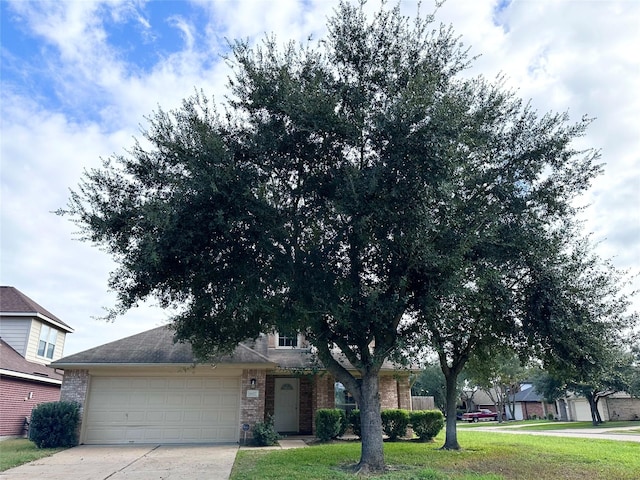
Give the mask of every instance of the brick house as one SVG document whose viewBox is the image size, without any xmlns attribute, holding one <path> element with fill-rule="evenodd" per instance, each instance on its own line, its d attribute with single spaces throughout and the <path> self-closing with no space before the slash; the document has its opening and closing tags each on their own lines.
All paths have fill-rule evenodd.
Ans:
<svg viewBox="0 0 640 480">
<path fill-rule="evenodd" d="M 272 415 L 276 431 L 289 434 L 314 434 L 314 413 L 321 408 L 354 408 L 347 391 L 325 371 L 319 369 L 302 336 L 264 335 L 254 341 L 241 343 L 232 354 L 220 358 L 213 364 L 196 364 L 190 345 L 174 342 L 172 329 L 163 326 L 60 359 L 53 364 L 65 372 L 61 399 L 77 401 L 82 405 L 82 422 L 80 430 L 80 443 L 93 444 L 238 442 L 250 439 L 254 424 Z M 399 370 L 389 363 L 384 365 L 380 375 L 381 408 L 411 408 L 409 372 Z"/>
<path fill-rule="evenodd" d="M 32 409 L 41 403 L 59 400 L 62 381 L 62 372 L 47 366 L 52 361 L 62 358 L 66 334 L 73 332 L 72 328 L 14 287 L 0 285 L 0 419 L 0 437 L 22 436 L 26 433 L 25 419 L 30 417 Z"/>
</svg>

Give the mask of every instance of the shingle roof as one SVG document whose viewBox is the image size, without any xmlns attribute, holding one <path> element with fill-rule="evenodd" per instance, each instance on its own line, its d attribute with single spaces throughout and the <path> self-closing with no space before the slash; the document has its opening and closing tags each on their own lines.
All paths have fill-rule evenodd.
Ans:
<svg viewBox="0 0 640 480">
<path fill-rule="evenodd" d="M 534 387 L 529 388 L 521 391 L 514 395 L 514 402 L 542 402 L 543 400 L 542 396 L 536 391 Z"/>
<path fill-rule="evenodd" d="M 54 369 L 38 363 L 28 361 L 8 344 L 0 338 L 0 368 L 5 371 L 4 373 L 10 375 L 12 371 L 17 374 L 24 374 L 32 376 L 41 377 L 44 379 L 62 380 L 62 375 L 56 372 Z"/>
<path fill-rule="evenodd" d="M 39 314 L 57 323 L 66 328 L 70 332 L 74 331 L 71 327 L 40 305 L 14 287 L 10 286 L 0 286 L 0 311 L 4 314 L 16 313 L 23 314 L 31 314 L 35 315 Z"/>
<path fill-rule="evenodd" d="M 167 326 L 162 326 L 150 330 L 59 359 L 51 364 L 58 367 L 82 364 L 188 364 L 193 364 L 195 360 L 191 345 L 187 343 L 175 343 L 174 338 L 174 332 Z M 240 344 L 232 354 L 224 356 L 216 360 L 215 363 L 253 364 L 260 363 L 271 363 L 268 358 L 245 345 Z"/>
</svg>

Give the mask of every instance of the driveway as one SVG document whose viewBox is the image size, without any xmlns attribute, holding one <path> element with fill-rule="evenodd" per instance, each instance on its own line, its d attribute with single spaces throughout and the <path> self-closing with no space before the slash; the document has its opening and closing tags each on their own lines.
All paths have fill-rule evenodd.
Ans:
<svg viewBox="0 0 640 480">
<path fill-rule="evenodd" d="M 229 478 L 238 448 L 238 445 L 182 445 L 90 446 L 83 445 L 66 450 L 49 457 L 34 461 L 0 473 L 0 480 L 32 480 L 36 479 L 61 480 L 225 480 Z"/>
</svg>

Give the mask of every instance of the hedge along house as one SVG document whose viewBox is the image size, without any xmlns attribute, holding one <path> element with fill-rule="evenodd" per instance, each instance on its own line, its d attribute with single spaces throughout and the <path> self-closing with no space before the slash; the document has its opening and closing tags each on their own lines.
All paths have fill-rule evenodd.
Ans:
<svg viewBox="0 0 640 480">
<path fill-rule="evenodd" d="M 314 366 L 314 359 L 302 336 L 264 335 L 253 341 L 240 344 L 232 354 L 225 356 L 210 364 L 196 363 L 190 344 L 174 343 L 172 329 L 163 326 L 54 361 L 54 366 L 65 371 L 61 399 L 79 402 L 82 408 L 82 419 L 79 442 L 85 444 L 172 443 L 235 443 L 251 438 L 254 425 L 272 415 L 275 427 L 280 433 L 297 434 L 314 434 L 314 413 L 321 408 L 334 408 L 338 397 L 338 406 L 347 409 L 355 407 L 349 397 L 327 372 Z M 381 408 L 411 408 L 409 373 L 385 364 L 380 379 Z"/>
<path fill-rule="evenodd" d="M 13 437 L 25 435 L 28 420 L 34 407 L 42 403 L 59 400 L 63 373 L 47 366 L 52 360 L 62 358 L 66 335 L 73 332 L 72 328 L 46 309 L 14 287 L 0 285 L 0 437 Z"/>
</svg>

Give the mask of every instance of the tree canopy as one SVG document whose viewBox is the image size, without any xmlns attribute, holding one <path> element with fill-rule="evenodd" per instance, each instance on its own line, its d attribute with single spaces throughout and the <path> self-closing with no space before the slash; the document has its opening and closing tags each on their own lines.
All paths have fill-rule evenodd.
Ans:
<svg viewBox="0 0 640 480">
<path fill-rule="evenodd" d="M 279 45 L 271 36 L 255 47 L 241 41 L 233 42 L 227 106 L 222 110 L 199 92 L 172 111 L 159 110 L 149 118 L 143 139 L 124 155 L 113 155 L 99 169 L 87 170 L 66 211 L 78 223 L 87 240 L 106 247 L 119 264 L 110 279 L 110 287 L 118 293 L 118 313 L 151 296 L 163 305 L 181 309 L 174 320 L 177 340 L 190 342 L 202 359 L 233 347 L 240 341 L 274 329 L 304 332 L 327 369 L 354 395 L 362 414 L 362 470 L 384 469 L 377 375 L 383 363 L 424 335 L 439 354 L 445 368 L 458 372 L 474 348 L 508 340 L 519 322 L 526 321 L 534 340 L 542 310 L 525 311 L 525 287 L 563 241 L 559 226 L 575 213 L 571 203 L 600 171 L 597 151 L 575 151 L 571 142 L 586 131 L 588 118 L 571 124 L 566 113 L 539 115 L 498 80 L 459 76 L 470 63 L 467 52 L 449 26 L 433 27 L 433 16 L 412 20 L 385 6 L 371 19 L 360 6 L 342 2 L 328 21 L 328 36 L 317 43 Z M 355 368 L 347 371 L 332 355 L 336 347 Z"/>
</svg>

